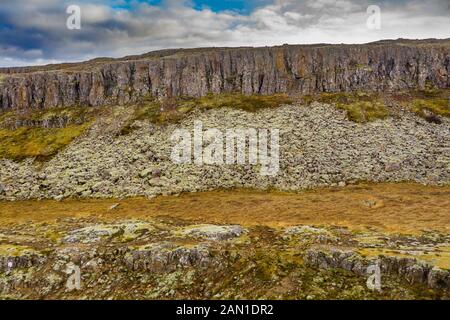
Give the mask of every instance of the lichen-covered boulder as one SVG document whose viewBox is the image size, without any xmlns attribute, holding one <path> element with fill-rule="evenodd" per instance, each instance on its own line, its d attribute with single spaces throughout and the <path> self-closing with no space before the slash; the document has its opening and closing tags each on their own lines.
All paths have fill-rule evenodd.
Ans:
<svg viewBox="0 0 450 320">
<path fill-rule="evenodd" d="M 47 258 L 42 254 L 29 247 L 24 246 L 12 245 L 5 245 L 0 245 L 0 272 L 5 272 L 10 271 L 15 269 L 28 268 L 44 264 Z"/>
<path fill-rule="evenodd" d="M 385 256 L 381 255 L 377 257 L 364 258 L 354 251 L 350 250 L 328 249 L 313 248 L 307 251 L 304 257 L 306 264 L 311 267 L 317 267 L 323 269 L 337 268 L 347 270 L 359 275 L 367 275 L 367 267 L 375 264 L 379 265 L 382 274 L 396 275 L 405 280 L 411 284 L 421 284 L 433 289 L 439 289 L 448 290 L 450 287 L 450 271 L 434 267 L 429 264 L 414 258 L 391 256 Z"/>
<path fill-rule="evenodd" d="M 130 269 L 135 270 L 158 272 L 169 272 L 181 267 L 206 267 L 210 265 L 212 261 L 212 256 L 208 246 L 204 244 L 192 245 L 182 245 L 169 242 L 162 242 L 160 243 L 154 243 L 131 249 L 132 250 L 125 255 L 125 263 Z"/>
<path fill-rule="evenodd" d="M 124 223 L 106 224 L 99 224 L 86 227 L 70 231 L 62 240 L 63 243 L 96 243 L 105 240 L 119 237 L 125 240 L 133 239 L 139 237 L 142 233 L 151 231 L 155 228 L 150 224 L 145 222 L 122 222 Z"/>
<path fill-rule="evenodd" d="M 247 231 L 239 225 L 232 225 L 226 226 L 214 225 L 204 224 L 206 225 L 191 226 L 184 228 L 180 233 L 183 235 L 185 235 L 217 241 L 226 240 L 242 236 Z"/>
</svg>

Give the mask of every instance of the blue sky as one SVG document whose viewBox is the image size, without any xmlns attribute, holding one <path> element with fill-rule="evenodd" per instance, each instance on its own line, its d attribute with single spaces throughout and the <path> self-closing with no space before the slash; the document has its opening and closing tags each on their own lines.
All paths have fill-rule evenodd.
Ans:
<svg viewBox="0 0 450 320">
<path fill-rule="evenodd" d="M 224 0 L 193 0 L 191 1 L 186 1 L 186 3 L 191 4 L 195 8 L 200 10 L 206 8 L 208 8 L 215 12 L 225 11 L 227 10 L 236 11 L 245 14 L 249 14 L 253 10 L 258 7 L 271 3 L 270 0 Z M 129 9 L 133 7 L 134 3 L 138 2 L 143 3 L 147 3 L 153 5 L 161 5 L 163 1 L 161 0 L 125 0 L 118 3 L 115 1 L 110 1 L 113 7 L 120 8 L 127 8 Z"/>
<path fill-rule="evenodd" d="M 0 11 L 0 66 L 10 66 L 31 65 L 84 60 L 102 56 L 118 57 L 166 48 L 225 46 L 267 46 L 284 44 L 335 43 L 363 43 L 384 39 L 407 38 L 450 38 L 450 0 L 425 1 L 421 0 L 287 0 L 127 0 L 1 0 Z M 69 16 L 65 11 L 69 5 L 78 5 L 81 10 L 81 30 L 67 30 L 66 23 Z M 366 24 L 369 17 L 367 8 L 375 3 L 380 9 L 380 29 L 369 29 Z"/>
</svg>

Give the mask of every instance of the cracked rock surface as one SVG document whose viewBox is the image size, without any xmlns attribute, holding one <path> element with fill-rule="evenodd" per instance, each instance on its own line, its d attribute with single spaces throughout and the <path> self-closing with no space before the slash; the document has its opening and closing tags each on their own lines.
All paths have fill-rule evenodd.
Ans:
<svg viewBox="0 0 450 320">
<path fill-rule="evenodd" d="M 167 299 L 237 298 L 258 299 L 262 298 L 321 299 L 329 298 L 346 299 L 416 299 L 421 298 L 448 299 L 450 290 L 450 238 L 448 234 L 431 230 L 418 234 L 396 234 L 377 231 L 356 231 L 336 226 L 298 225 L 276 228 L 257 226 L 244 227 L 240 225 L 198 224 L 187 221 L 165 217 L 149 219 L 116 219 L 112 222 L 102 221 L 95 217 L 58 219 L 54 224 L 34 222 L 25 225 L 11 225 L 0 228 L 0 298 L 43 299 Z M 382 274 L 382 292 L 375 292 L 366 287 L 367 267 L 378 263 Z M 77 267 L 80 272 L 81 288 L 76 290 L 67 286 L 69 278 Z"/>
</svg>

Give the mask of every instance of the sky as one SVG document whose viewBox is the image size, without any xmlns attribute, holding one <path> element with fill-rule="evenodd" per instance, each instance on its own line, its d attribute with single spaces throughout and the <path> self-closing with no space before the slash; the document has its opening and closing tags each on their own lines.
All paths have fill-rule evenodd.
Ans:
<svg viewBox="0 0 450 320">
<path fill-rule="evenodd" d="M 119 57 L 168 48 L 181 48 L 227 46 L 268 46 L 286 44 L 336 43 L 364 43 L 385 39 L 409 38 L 413 39 L 436 38 L 450 38 L 450 0 L 248 0 L 39 0 L 0 0 L 0 67 L 34 65 L 63 62 L 81 61 L 98 57 Z M 80 7 L 80 29 L 67 29 L 67 20 L 73 21 L 73 15 L 66 12 L 70 4 Z M 366 9 L 374 5 L 380 9 L 379 17 Z M 368 27 L 368 19 L 373 23 Z"/>
</svg>

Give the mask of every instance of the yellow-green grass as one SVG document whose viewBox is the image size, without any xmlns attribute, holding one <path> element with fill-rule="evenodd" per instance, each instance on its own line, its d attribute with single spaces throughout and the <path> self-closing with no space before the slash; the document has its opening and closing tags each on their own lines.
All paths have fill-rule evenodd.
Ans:
<svg viewBox="0 0 450 320">
<path fill-rule="evenodd" d="M 69 144 L 77 137 L 83 133 L 89 125 L 89 122 L 81 125 L 73 125 L 63 128 L 54 128 L 50 129 L 42 128 L 27 128 L 25 127 L 13 130 L 7 129 L 0 129 L 0 157 L 18 160 L 30 157 L 43 158 L 50 157 Z"/>
<path fill-rule="evenodd" d="M 235 93 L 216 94 L 210 94 L 204 97 L 192 98 L 187 97 L 169 98 L 158 100 L 151 97 L 144 98 L 139 105 L 135 106 L 134 110 L 134 114 L 131 118 L 128 125 L 123 128 L 122 133 L 126 134 L 130 132 L 132 122 L 138 120 L 150 120 L 151 122 L 160 124 L 177 122 L 184 118 L 187 114 L 195 109 L 233 108 L 253 112 L 266 108 L 275 108 L 286 104 L 290 104 L 294 101 L 285 94 L 265 95 L 247 95 Z"/>
<path fill-rule="evenodd" d="M 447 99 L 437 99 L 431 100 L 419 99 L 415 99 L 411 105 L 412 111 L 421 116 L 426 117 L 427 115 L 425 111 L 426 110 L 436 115 L 440 115 L 446 117 L 450 117 L 450 101 Z"/>
<path fill-rule="evenodd" d="M 232 108 L 244 110 L 250 112 L 254 112 L 266 108 L 275 108 L 283 105 L 292 103 L 292 99 L 283 94 L 265 95 L 248 95 L 232 93 L 227 94 L 213 95 L 211 94 L 200 98 L 180 100 L 177 106 L 177 109 L 184 112 L 197 108 L 209 109 L 220 108 Z"/>
<path fill-rule="evenodd" d="M 386 107 L 382 102 L 376 101 L 358 101 L 353 103 L 345 104 L 340 103 L 336 105 L 339 109 L 347 111 L 347 115 L 350 120 L 356 122 L 363 123 L 373 121 L 380 119 L 384 119 L 388 117 L 389 113 Z"/>
<path fill-rule="evenodd" d="M 54 118 L 61 118 L 63 117 L 78 123 L 84 122 L 88 120 L 93 118 L 94 113 L 98 112 L 98 110 L 93 108 L 89 108 L 80 106 L 74 106 L 70 108 L 60 108 L 38 109 L 22 109 L 16 110 L 0 113 L 0 128 L 8 127 L 12 123 L 16 121 L 25 120 L 42 121 L 46 120 L 50 120 Z"/>
<path fill-rule="evenodd" d="M 360 249 L 359 252 L 362 256 L 368 257 L 389 256 L 404 258 L 409 258 L 414 257 L 419 260 L 427 262 L 431 264 L 440 268 L 446 269 L 450 269 L 450 247 L 446 246 L 437 247 L 437 250 L 426 251 L 422 250 L 414 250 L 414 247 L 406 250 L 396 250 L 385 248 L 368 248 Z"/>
<path fill-rule="evenodd" d="M 33 249 L 25 246 L 20 245 L 4 244 L 0 244 L 0 255 L 3 256 L 15 257 L 25 255 L 27 255 L 35 252 Z"/>
<path fill-rule="evenodd" d="M 410 108 L 414 112 L 420 116 L 425 117 L 430 117 L 430 112 L 435 115 L 439 115 L 445 117 L 450 117 L 450 88 L 444 90 L 429 89 L 418 91 L 413 94 L 413 98 L 410 104 Z"/>
<path fill-rule="evenodd" d="M 392 94 L 393 100 L 397 102 L 405 108 L 428 120 L 429 120 L 436 116 L 446 117 L 450 117 L 450 88 L 442 89 L 427 88 L 422 90 L 404 91 L 397 92 Z"/>
<path fill-rule="evenodd" d="M 450 117 L 450 89 L 425 89 L 424 90 L 376 93 L 351 92 L 329 93 L 321 93 L 314 95 L 307 95 L 300 98 L 304 103 L 309 104 L 315 101 L 334 105 L 339 109 L 346 111 L 348 116 L 349 120 L 361 123 L 369 122 L 388 117 L 390 113 L 386 103 L 388 101 L 395 102 L 405 108 L 428 120 L 432 120 L 434 116 Z"/>
<path fill-rule="evenodd" d="M 349 120 L 360 123 L 371 122 L 380 119 L 384 119 L 389 116 L 389 111 L 377 93 L 371 93 L 352 92 L 348 93 L 323 93 L 315 95 L 308 95 L 303 97 L 302 100 L 308 104 L 314 101 L 331 104 L 342 110 L 346 111 Z"/>
<path fill-rule="evenodd" d="M 65 147 L 84 132 L 91 124 L 94 118 L 94 113 L 99 111 L 91 108 L 77 107 L 71 108 L 59 108 L 40 110 L 17 110 L 6 112 L 0 114 L 0 158 L 9 158 L 15 160 L 20 160 L 25 158 L 34 157 L 41 159 L 45 159 L 54 155 L 60 150 Z M 67 126 L 59 128 L 45 128 L 38 124 L 44 120 L 63 118 L 70 120 Z M 23 126 L 15 128 L 14 124 L 18 121 L 26 121 L 24 120 L 35 121 L 38 125 L 34 127 Z"/>
</svg>

